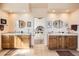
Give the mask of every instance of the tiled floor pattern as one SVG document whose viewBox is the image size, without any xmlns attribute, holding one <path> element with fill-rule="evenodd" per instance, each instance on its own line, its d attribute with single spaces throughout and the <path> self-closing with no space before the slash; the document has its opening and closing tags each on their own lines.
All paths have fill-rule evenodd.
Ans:
<svg viewBox="0 0 79 59">
<path fill-rule="evenodd" d="M 48 46 L 40 45 L 36 45 L 32 48 L 22 49 L 5 49 L 0 51 L 0 56 L 59 56 L 59 55 L 56 51 L 58 50 L 50 50 L 46 47 Z M 70 51 L 73 55 L 78 56 L 79 56 L 79 51 L 71 50 L 67 50 Z M 68 51 L 66 50 L 60 50 L 63 51 Z"/>
</svg>

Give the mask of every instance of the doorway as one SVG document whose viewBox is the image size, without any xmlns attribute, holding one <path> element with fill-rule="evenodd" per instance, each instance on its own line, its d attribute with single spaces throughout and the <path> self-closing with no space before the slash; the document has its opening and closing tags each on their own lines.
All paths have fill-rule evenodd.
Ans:
<svg viewBox="0 0 79 59">
<path fill-rule="evenodd" d="M 45 45 L 47 40 L 46 39 L 46 24 L 45 20 L 47 19 L 43 18 L 39 19 L 40 18 L 34 18 L 34 22 L 32 23 L 34 23 L 33 27 L 34 25 L 33 30 L 33 39 L 32 37 L 33 41 L 32 39 L 33 46 L 36 45 L 40 45 L 41 44 Z"/>
</svg>

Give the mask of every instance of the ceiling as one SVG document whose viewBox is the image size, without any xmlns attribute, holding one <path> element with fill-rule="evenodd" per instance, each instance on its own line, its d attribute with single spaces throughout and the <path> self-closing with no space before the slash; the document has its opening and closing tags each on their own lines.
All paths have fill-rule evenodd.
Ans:
<svg viewBox="0 0 79 59">
<path fill-rule="evenodd" d="M 78 9 L 79 9 L 79 3 L 0 3 L 0 5 L 1 9 L 7 12 L 12 13 L 31 13 L 32 15 L 37 17 L 37 16 L 41 17 L 45 16 L 49 13 L 70 13 Z"/>
<path fill-rule="evenodd" d="M 52 3 L 54 4 L 50 3 L 52 4 L 48 4 L 48 10 L 49 12 L 53 12 L 52 10 L 56 10 L 54 12 L 58 13 L 66 12 L 70 13 L 78 9 L 79 9 L 79 4 L 77 3 Z"/>
<path fill-rule="evenodd" d="M 10 13 L 25 13 L 26 11 L 26 13 L 30 11 L 29 6 L 29 4 L 27 4 L 19 3 L 21 4 L 17 3 L 8 3 L 6 4 L 2 4 L 2 10 L 3 10 Z"/>
</svg>

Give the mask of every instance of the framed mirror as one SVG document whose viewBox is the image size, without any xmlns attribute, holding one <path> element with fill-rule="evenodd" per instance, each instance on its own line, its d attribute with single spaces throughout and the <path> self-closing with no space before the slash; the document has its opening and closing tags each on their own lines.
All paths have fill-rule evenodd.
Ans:
<svg viewBox="0 0 79 59">
<path fill-rule="evenodd" d="M 31 27 L 31 21 L 28 21 L 27 23 L 27 27 Z"/>
<path fill-rule="evenodd" d="M 26 22 L 22 20 L 19 20 L 19 28 L 24 28 L 26 26 Z"/>
<path fill-rule="evenodd" d="M 50 28 L 52 27 L 52 21 L 47 21 L 47 27 Z"/>
<path fill-rule="evenodd" d="M 56 20 L 53 22 L 53 26 L 56 28 L 62 28 L 64 25 L 62 20 Z"/>
</svg>

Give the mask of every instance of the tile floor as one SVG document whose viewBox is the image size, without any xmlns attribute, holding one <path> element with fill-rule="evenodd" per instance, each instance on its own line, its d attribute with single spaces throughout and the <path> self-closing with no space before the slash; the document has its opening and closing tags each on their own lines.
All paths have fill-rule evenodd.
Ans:
<svg viewBox="0 0 79 59">
<path fill-rule="evenodd" d="M 46 47 L 48 46 L 42 45 L 36 45 L 32 48 L 22 49 L 5 49 L 0 51 L 0 56 L 59 56 L 59 55 L 56 51 L 58 50 L 50 50 Z M 79 56 L 79 51 L 71 50 L 69 50 L 70 52 L 76 56 Z M 63 50 L 61 51 L 65 51 L 67 50 Z"/>
</svg>

